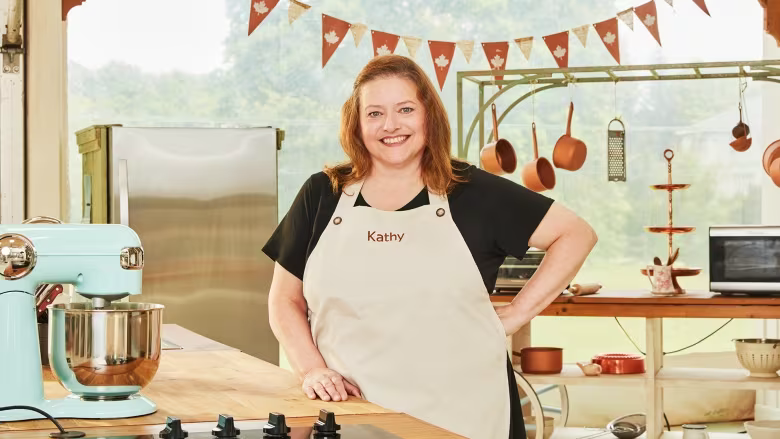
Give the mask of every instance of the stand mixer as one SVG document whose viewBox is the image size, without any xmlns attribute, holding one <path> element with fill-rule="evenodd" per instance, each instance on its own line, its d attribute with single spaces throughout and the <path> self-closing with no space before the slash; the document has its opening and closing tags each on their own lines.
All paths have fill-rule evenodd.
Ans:
<svg viewBox="0 0 780 439">
<path fill-rule="evenodd" d="M 121 418 L 145 415 L 156 411 L 156 405 L 138 392 L 154 377 L 160 360 L 162 305 L 114 301 L 141 293 L 143 260 L 143 250 L 138 236 L 131 228 L 116 224 L 23 224 L 19 225 L 0 225 L 0 373 L 0 407 L 25 405 L 43 411 L 55 418 Z M 42 283 L 72 284 L 77 292 L 90 302 L 49 305 L 49 360 L 53 374 L 70 393 L 66 398 L 54 400 L 44 400 L 41 354 L 39 346 L 34 291 Z M 41 414 L 34 410 L 14 409 L 0 412 L 0 422 L 42 418 Z"/>
</svg>

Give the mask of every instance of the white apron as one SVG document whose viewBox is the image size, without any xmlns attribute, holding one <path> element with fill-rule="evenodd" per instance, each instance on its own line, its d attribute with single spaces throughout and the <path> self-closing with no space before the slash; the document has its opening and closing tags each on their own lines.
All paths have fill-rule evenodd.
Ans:
<svg viewBox="0 0 780 439">
<path fill-rule="evenodd" d="M 406 211 L 384 211 L 364 206 L 353 207 L 363 182 L 348 186 L 340 197 L 337 208 L 307 262 L 302 284 L 308 305 L 313 338 L 327 365 L 358 386 L 367 400 L 391 410 L 404 413 L 466 437 L 480 439 L 508 439 L 510 423 L 510 402 L 505 331 L 491 304 L 480 273 L 469 250 L 451 216 L 446 198 L 429 193 L 430 204 Z"/>
</svg>

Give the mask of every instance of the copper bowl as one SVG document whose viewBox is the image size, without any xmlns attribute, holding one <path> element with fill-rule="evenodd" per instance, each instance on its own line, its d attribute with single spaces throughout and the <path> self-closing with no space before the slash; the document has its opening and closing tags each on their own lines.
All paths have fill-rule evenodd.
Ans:
<svg viewBox="0 0 780 439">
<path fill-rule="evenodd" d="M 556 374 L 561 372 L 563 368 L 563 361 L 562 348 L 552 347 L 523 347 L 520 352 L 513 351 L 513 355 L 520 356 L 521 362 L 521 368 L 523 373 L 532 374 Z"/>
<path fill-rule="evenodd" d="M 600 354 L 593 357 L 592 362 L 601 366 L 603 374 L 637 374 L 645 372 L 645 364 L 642 356 L 634 354 L 611 353 L 609 354 Z"/>
</svg>

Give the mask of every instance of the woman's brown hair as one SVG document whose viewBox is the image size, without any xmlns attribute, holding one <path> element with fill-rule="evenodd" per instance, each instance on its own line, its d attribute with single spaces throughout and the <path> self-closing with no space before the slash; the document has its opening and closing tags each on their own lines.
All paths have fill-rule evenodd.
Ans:
<svg viewBox="0 0 780 439">
<path fill-rule="evenodd" d="M 451 132 L 446 110 L 433 84 L 421 68 L 412 59 L 398 55 L 384 55 L 373 58 L 358 75 L 353 85 L 352 93 L 341 109 L 340 142 L 349 160 L 345 163 L 325 168 L 324 172 L 328 175 L 335 193 L 349 184 L 363 179 L 369 174 L 372 164 L 371 157 L 361 138 L 360 119 L 360 91 L 364 84 L 375 79 L 386 77 L 400 77 L 408 79 L 416 85 L 418 98 L 425 109 L 425 128 L 426 136 L 421 165 L 422 178 L 423 182 L 431 192 L 440 195 L 451 192 L 456 183 L 464 181 L 463 176 L 456 174 L 452 163 L 468 165 L 451 156 Z"/>
</svg>

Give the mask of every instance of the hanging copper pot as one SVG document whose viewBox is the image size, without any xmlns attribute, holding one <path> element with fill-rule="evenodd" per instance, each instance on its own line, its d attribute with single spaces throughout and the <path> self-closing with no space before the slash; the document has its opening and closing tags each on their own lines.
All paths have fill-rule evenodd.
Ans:
<svg viewBox="0 0 780 439">
<path fill-rule="evenodd" d="M 555 172 L 551 163 L 545 158 L 539 157 L 535 127 L 535 121 L 532 125 L 534 160 L 528 163 L 523 167 L 522 174 L 523 185 L 536 192 L 540 192 L 554 188 L 556 181 Z"/>
<path fill-rule="evenodd" d="M 575 171 L 581 168 L 586 158 L 587 152 L 587 148 L 584 142 L 571 136 L 571 126 L 573 111 L 573 102 L 570 102 L 566 133 L 558 139 L 554 147 L 553 156 L 553 164 L 558 168 L 562 168 L 571 171 Z"/>
<path fill-rule="evenodd" d="M 509 174 L 516 170 L 517 162 L 516 155 L 513 147 L 508 140 L 499 138 L 497 126 L 496 106 L 492 103 L 493 137 L 494 141 L 484 146 L 480 153 L 480 158 L 483 168 L 487 171 L 496 175 Z"/>
<path fill-rule="evenodd" d="M 765 171 L 770 177 L 775 185 L 780 186 L 780 140 L 776 140 L 767 147 L 763 155 L 762 160 L 763 167 Z"/>
<path fill-rule="evenodd" d="M 735 150 L 739 152 L 744 152 L 752 145 L 752 138 L 749 138 L 750 130 L 749 126 L 742 121 L 742 106 L 740 102 L 739 107 L 740 118 L 738 123 L 732 130 L 732 134 L 735 139 L 734 141 L 730 142 L 730 146 Z"/>
</svg>

